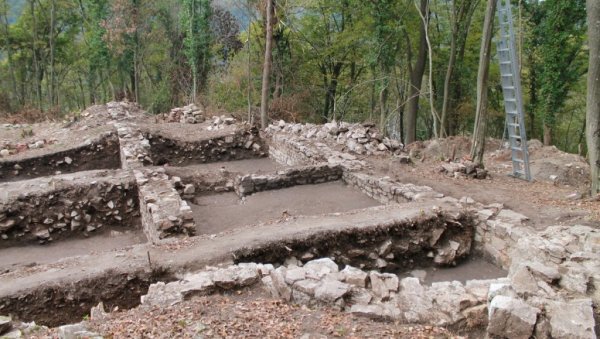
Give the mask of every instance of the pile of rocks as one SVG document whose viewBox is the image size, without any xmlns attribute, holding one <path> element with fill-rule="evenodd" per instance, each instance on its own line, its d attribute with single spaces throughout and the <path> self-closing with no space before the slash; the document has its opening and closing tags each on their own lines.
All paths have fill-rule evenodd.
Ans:
<svg viewBox="0 0 600 339">
<path fill-rule="evenodd" d="M 36 322 L 26 323 L 21 323 L 13 321 L 11 317 L 5 316 L 0 316 L 0 338 L 5 339 L 20 338 L 24 336 L 27 337 L 34 335 L 36 331 L 43 330 L 47 330 L 48 328 L 44 326 L 39 326 L 34 323 Z"/>
<path fill-rule="evenodd" d="M 440 172 L 444 173 L 455 178 L 466 177 L 476 179 L 486 179 L 488 176 L 488 171 L 483 168 L 483 165 L 475 163 L 471 161 L 464 161 L 462 162 L 451 162 L 441 165 Z"/>
<path fill-rule="evenodd" d="M 385 152 L 389 152 L 400 153 L 404 146 L 398 141 L 385 137 L 375 128 L 374 124 L 352 124 L 345 122 L 332 122 L 321 125 L 307 124 L 299 124 L 287 123 L 282 120 L 279 123 L 270 125 L 266 130 L 272 133 L 285 132 L 301 136 L 306 139 L 327 140 L 335 141 L 340 145 L 344 145 L 348 151 L 363 155 L 370 155 Z"/>
<path fill-rule="evenodd" d="M 221 291 L 225 291 L 243 288 L 254 285 L 259 282 L 261 278 L 269 275 L 275 268 L 269 264 L 264 265 L 260 264 L 248 263 L 250 264 L 240 264 L 224 268 L 209 267 L 200 272 L 186 275 L 182 280 L 168 283 L 160 282 L 150 285 L 147 295 L 141 297 L 141 302 L 143 306 L 169 306 L 190 298 L 194 296 L 207 295 Z"/>
<path fill-rule="evenodd" d="M 236 121 L 234 118 L 225 116 L 226 115 L 221 115 L 223 116 L 213 116 L 211 122 L 211 123 L 206 129 L 206 130 L 211 131 L 216 131 L 224 129 L 226 125 L 227 126 L 232 125 L 236 123 Z"/>
<path fill-rule="evenodd" d="M 182 123 L 193 124 L 201 123 L 205 121 L 204 113 L 203 109 L 194 104 L 191 104 L 186 106 L 172 109 L 168 115 L 167 122 L 173 123 L 174 122 Z"/>
</svg>

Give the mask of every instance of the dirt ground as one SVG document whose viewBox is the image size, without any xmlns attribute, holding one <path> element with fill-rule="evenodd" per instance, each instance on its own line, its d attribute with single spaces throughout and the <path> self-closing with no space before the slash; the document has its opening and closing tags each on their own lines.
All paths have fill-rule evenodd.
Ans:
<svg viewBox="0 0 600 339">
<path fill-rule="evenodd" d="M 42 246 L 28 246 L 26 250 L 22 247 L 12 247 L 0 249 L 0 273 L 7 273 L 15 269 L 53 263 L 65 258 L 110 251 L 126 248 L 137 244 L 141 244 L 147 241 L 140 229 L 136 231 L 127 231 L 123 232 L 113 231 L 108 232 L 88 238 L 80 239 L 71 239 L 56 243 L 52 243 Z"/>
<path fill-rule="evenodd" d="M 578 156 L 561 152 L 552 147 L 531 148 L 532 168 L 541 164 L 556 163 L 556 167 L 544 165 L 547 171 L 543 173 L 533 173 L 534 180 L 530 182 L 510 177 L 511 170 L 510 155 L 497 151 L 498 140 L 489 144 L 484 161 L 491 177 L 484 180 L 452 177 L 440 172 L 440 167 L 445 162 L 440 159 L 449 157 L 456 144 L 456 158 L 459 159 L 468 155 L 469 143 L 467 138 L 453 138 L 439 142 L 444 145 L 431 150 L 426 144 L 419 147 L 419 158 L 415 157 L 412 164 L 400 164 L 389 157 L 373 159 L 373 173 L 390 177 L 401 182 L 430 186 L 435 190 L 451 197 L 460 198 L 466 196 L 484 204 L 502 203 L 507 207 L 531 217 L 531 225 L 539 229 L 554 225 L 568 225 L 579 224 L 600 227 L 600 199 L 584 196 L 587 190 L 585 165 Z M 572 183 L 574 175 L 561 170 L 580 167 L 580 172 L 585 172 L 576 176 L 579 185 L 564 184 L 559 181 Z M 558 175 L 558 182 L 548 180 L 549 175 Z M 569 196 L 574 194 L 582 197 L 575 199 Z"/>
<path fill-rule="evenodd" d="M 194 212 L 194 216 L 199 234 L 214 234 L 244 226 L 281 219 L 292 216 L 309 215 L 317 215 L 328 213 L 343 212 L 381 205 L 361 192 L 348 187 L 339 181 L 325 184 L 297 186 L 290 188 L 256 193 L 241 200 L 235 193 L 228 193 L 198 196 L 191 205 Z"/>
</svg>

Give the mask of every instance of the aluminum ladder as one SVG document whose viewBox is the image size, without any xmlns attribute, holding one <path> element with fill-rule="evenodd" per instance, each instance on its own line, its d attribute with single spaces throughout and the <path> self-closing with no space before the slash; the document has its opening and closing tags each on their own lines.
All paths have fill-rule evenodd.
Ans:
<svg viewBox="0 0 600 339">
<path fill-rule="evenodd" d="M 517 57 L 516 41 L 515 36 L 510 0 L 498 0 L 496 13 L 499 20 L 500 37 L 497 41 L 497 50 L 500 66 L 500 70 L 506 116 L 506 124 L 511 152 L 511 157 L 513 165 L 513 176 L 524 180 L 531 181 L 531 176 L 529 162 L 529 157 L 525 125 L 525 120 L 522 96 L 519 61 Z"/>
</svg>

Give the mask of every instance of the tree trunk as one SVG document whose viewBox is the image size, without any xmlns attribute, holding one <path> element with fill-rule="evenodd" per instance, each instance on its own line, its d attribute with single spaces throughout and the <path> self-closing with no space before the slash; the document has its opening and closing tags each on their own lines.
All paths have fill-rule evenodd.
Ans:
<svg viewBox="0 0 600 339">
<path fill-rule="evenodd" d="M 472 142 L 471 157 L 473 161 L 479 164 L 483 164 L 483 157 L 485 149 L 485 142 L 487 122 L 488 112 L 488 102 L 487 98 L 489 69 L 491 53 L 491 42 L 493 34 L 494 18 L 494 14 L 496 6 L 496 0 L 488 0 L 485 15 L 480 54 L 477 87 L 477 104 L 475 122 Z"/>
<path fill-rule="evenodd" d="M 419 50 L 416 62 L 410 73 L 410 86 L 404 124 L 405 128 L 405 145 L 416 141 L 416 130 L 417 116 L 419 108 L 419 101 L 423 77 L 425 70 L 427 59 L 427 43 L 424 24 L 421 23 L 419 31 L 420 36 L 419 41 Z M 420 8 L 419 11 L 423 17 L 428 17 L 427 9 L 428 5 L 428 0 L 421 0 Z M 409 60 L 410 64 L 413 61 Z"/>
<path fill-rule="evenodd" d="M 261 128 L 265 129 L 268 123 L 268 119 L 267 115 L 269 94 L 269 86 L 272 52 L 273 32 L 272 21 L 274 0 L 267 0 L 267 4 L 266 13 L 267 17 L 266 22 L 266 32 L 265 55 L 263 69 L 261 100 Z"/>
<path fill-rule="evenodd" d="M 50 11 L 50 31 L 49 35 L 50 59 L 50 84 L 49 89 L 50 105 L 51 107 L 55 106 L 56 102 L 55 97 L 55 50 L 54 36 L 55 26 L 55 0 L 51 0 L 50 3 L 51 6 Z"/>
<path fill-rule="evenodd" d="M 34 0 L 30 0 L 30 6 L 32 18 L 32 27 L 33 31 L 32 38 L 32 54 L 34 70 L 34 76 L 35 80 L 34 82 L 37 106 L 40 111 L 42 109 L 41 90 L 40 68 L 36 46 L 37 38 L 37 22 L 35 12 L 35 4 Z"/>
<path fill-rule="evenodd" d="M 7 66 L 8 66 L 11 79 L 11 85 L 13 89 L 13 94 L 16 98 L 16 100 L 20 106 L 24 105 L 22 98 L 18 90 L 16 77 L 14 68 L 13 64 L 12 51 L 12 47 L 7 43 L 6 47 L 7 61 Z M 9 39 L 9 23 L 8 19 L 9 11 L 10 10 L 6 0 L 4 0 L 3 4 L 4 8 L 2 9 L 4 16 L 4 20 L 3 24 L 4 28 L 5 38 L 8 43 Z"/>
<path fill-rule="evenodd" d="M 551 146 L 552 144 L 552 127 L 549 125 L 545 123 L 544 122 L 543 129 L 543 140 L 544 146 Z"/>
<path fill-rule="evenodd" d="M 427 47 L 428 51 L 429 69 L 429 74 L 428 78 L 429 86 L 429 95 L 430 109 L 432 117 L 433 123 L 433 135 L 437 140 L 438 136 L 437 127 L 440 120 L 439 116 L 435 108 L 434 101 L 433 67 L 433 51 L 431 41 L 429 37 L 429 20 L 430 16 L 425 16 L 420 10 L 420 8 L 416 8 L 419 10 L 419 14 L 425 28 L 425 34 Z M 429 13 L 428 4 L 425 13 Z M 415 2 L 415 6 L 418 7 L 416 4 Z"/>
<path fill-rule="evenodd" d="M 587 140 L 590 164 L 591 168 L 592 194 L 600 193 L 600 2 L 597 0 L 587 0 L 588 29 L 589 49 L 590 54 L 589 59 L 588 81 L 587 104 Z"/>
</svg>

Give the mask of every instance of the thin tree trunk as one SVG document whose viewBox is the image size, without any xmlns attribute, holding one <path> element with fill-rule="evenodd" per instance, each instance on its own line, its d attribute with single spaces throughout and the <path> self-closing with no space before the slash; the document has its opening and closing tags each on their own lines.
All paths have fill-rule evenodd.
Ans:
<svg viewBox="0 0 600 339">
<path fill-rule="evenodd" d="M 50 84 L 49 89 L 50 105 L 51 107 L 55 106 L 56 101 L 55 98 L 55 83 L 56 85 L 55 76 L 55 45 L 54 41 L 55 21 L 55 0 L 51 0 L 50 3 L 51 6 L 50 11 L 50 31 L 49 35 L 50 55 Z"/>
<path fill-rule="evenodd" d="M 497 0 L 488 0 L 485 16 L 480 53 L 477 87 L 477 105 L 471 152 L 471 157 L 473 161 L 479 164 L 483 164 L 483 157 L 485 149 L 485 142 L 487 122 L 488 112 L 488 102 L 487 98 L 489 69 L 491 54 L 491 42 L 493 33 L 494 19 L 494 14 Z"/>
<path fill-rule="evenodd" d="M 272 48 L 273 36 L 272 18 L 274 9 L 274 0 L 267 0 L 267 4 L 266 13 L 267 17 L 266 22 L 266 32 L 265 55 L 263 67 L 262 87 L 261 94 L 261 128 L 264 129 L 267 127 L 268 121 L 267 113 L 268 109 L 269 93 L 269 84 L 271 69 Z"/>
<path fill-rule="evenodd" d="M 428 78 L 429 86 L 429 94 L 430 108 L 433 120 L 433 133 L 435 138 L 438 139 L 437 126 L 440 119 L 438 114 L 435 108 L 434 101 L 433 73 L 433 52 L 431 42 L 429 36 L 429 28 L 428 30 L 430 16 L 424 16 L 415 2 L 415 5 L 419 11 L 419 14 L 425 28 L 425 34 L 428 51 L 429 69 L 429 74 Z M 425 13 L 429 13 L 428 4 Z"/>
<path fill-rule="evenodd" d="M 14 69 L 12 55 L 12 48 L 7 42 L 6 49 L 7 59 L 7 63 L 9 71 L 11 78 L 11 85 L 13 89 L 13 94 L 16 98 L 16 100 L 21 107 L 23 104 L 22 99 L 20 94 L 18 90 L 15 72 Z M 4 6 L 3 10 L 4 16 L 4 28 L 5 38 L 8 43 L 9 40 L 9 27 L 8 16 L 9 8 L 7 4 L 6 0 L 4 0 L 3 4 Z"/>
<path fill-rule="evenodd" d="M 588 28 L 589 49 L 590 53 L 589 60 L 587 101 L 587 140 L 589 157 L 591 168 L 591 177 L 592 185 L 591 190 L 592 194 L 600 193 L 600 2 L 597 0 L 587 0 Z"/>
<path fill-rule="evenodd" d="M 33 23 L 32 27 L 33 31 L 32 38 L 33 39 L 32 44 L 32 54 L 34 69 L 34 76 L 35 80 L 34 82 L 37 106 L 40 111 L 42 109 L 41 96 L 41 90 L 40 69 L 36 46 L 35 45 L 37 41 L 37 22 L 35 14 L 35 4 L 34 0 L 30 0 L 30 6 L 32 18 L 32 23 Z"/>
<path fill-rule="evenodd" d="M 415 65 L 410 72 L 410 86 L 407 106 L 407 110 L 405 116 L 405 143 L 408 144 L 416 141 L 416 130 L 417 116 L 419 108 L 419 102 L 422 82 L 427 60 L 427 42 L 426 38 L 425 27 L 423 23 L 421 23 L 419 31 L 420 36 L 419 41 L 419 51 Z M 427 9 L 428 5 L 428 0 L 421 0 L 420 8 L 419 11 L 424 18 L 429 16 Z M 408 60 L 410 66 L 413 60 Z"/>
</svg>

